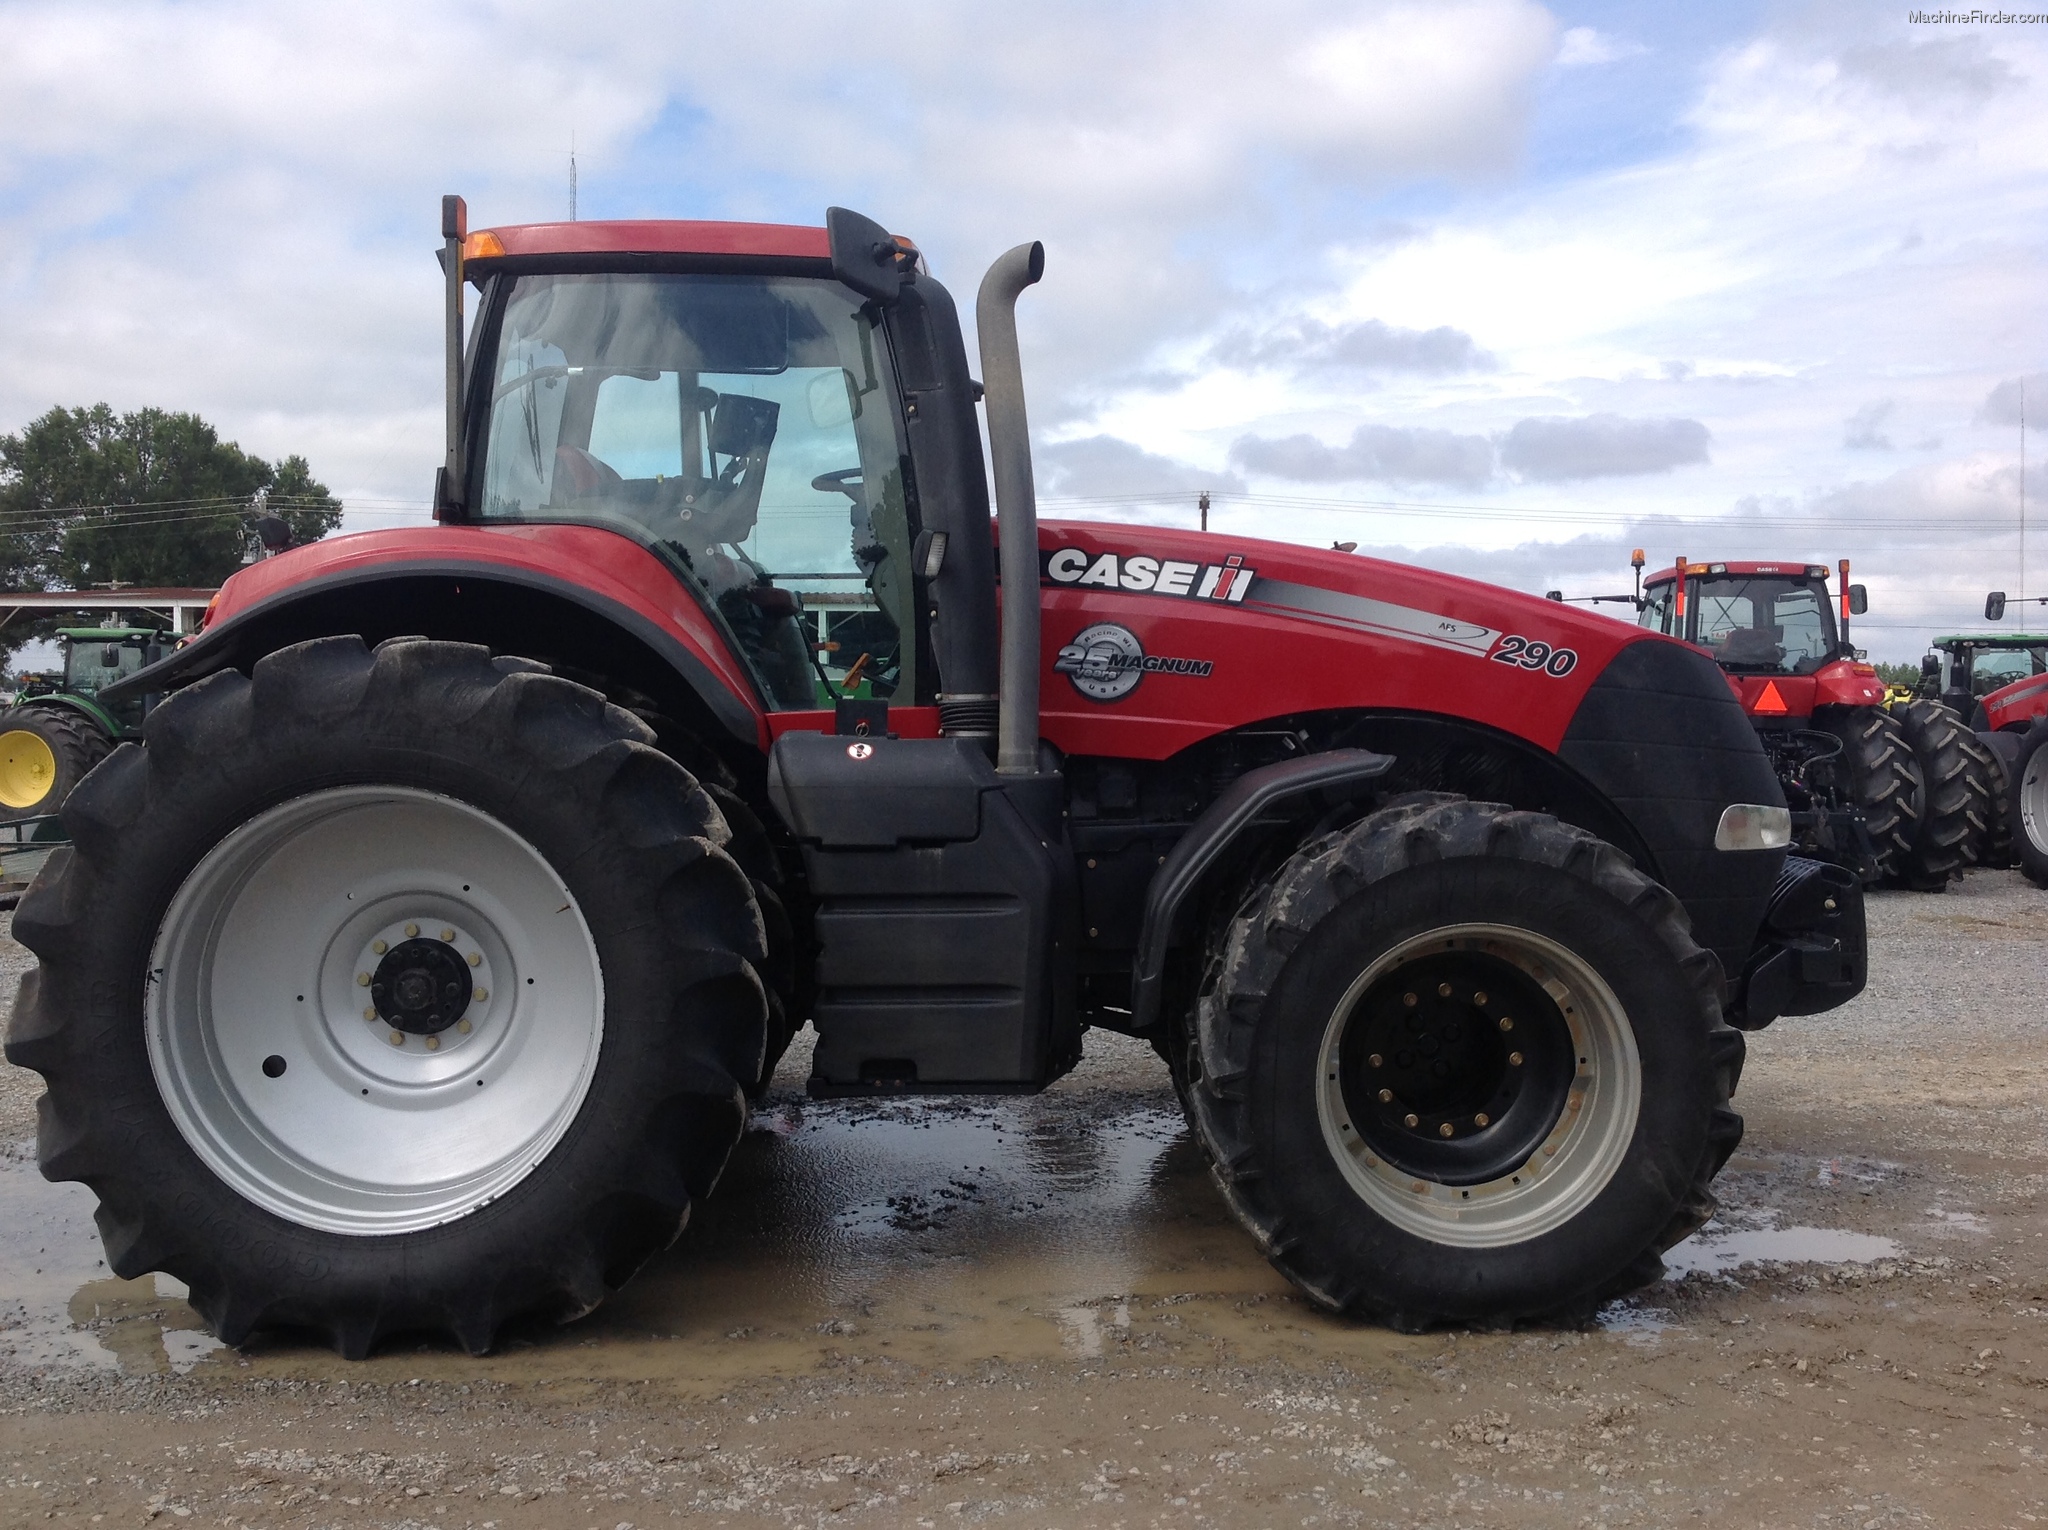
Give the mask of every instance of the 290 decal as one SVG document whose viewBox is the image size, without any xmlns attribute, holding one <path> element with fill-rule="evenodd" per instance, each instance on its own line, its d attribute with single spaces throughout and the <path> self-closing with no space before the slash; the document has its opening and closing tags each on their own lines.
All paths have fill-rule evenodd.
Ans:
<svg viewBox="0 0 2048 1530">
<path fill-rule="evenodd" d="M 1515 635 L 1505 635 L 1487 656 L 1492 660 L 1560 678 L 1570 674 L 1577 664 L 1578 656 L 1573 649 L 1553 646 L 1541 640 L 1534 640 Z"/>
</svg>

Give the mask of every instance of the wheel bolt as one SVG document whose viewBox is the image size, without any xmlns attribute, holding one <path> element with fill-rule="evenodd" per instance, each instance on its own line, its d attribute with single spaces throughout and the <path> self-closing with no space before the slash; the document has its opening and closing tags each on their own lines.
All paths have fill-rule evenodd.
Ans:
<svg viewBox="0 0 2048 1530">
<path fill-rule="evenodd" d="M 1482 1112 L 1475 1115 L 1474 1120 L 1475 1126 L 1482 1128 L 1490 1124 L 1490 1118 L 1487 1114 Z"/>
<path fill-rule="evenodd" d="M 1472 1002 L 1477 1006 L 1484 1006 L 1488 1001 L 1488 995 L 1483 991 L 1475 991 Z"/>
<path fill-rule="evenodd" d="M 488 991 L 482 987 L 478 987 L 474 989 L 474 999 L 478 1002 L 482 1002 L 487 1000 L 489 996 Z"/>
<path fill-rule="evenodd" d="M 415 923 L 408 923 L 405 927 L 405 933 L 408 938 L 417 937 L 420 932 L 420 926 Z"/>
<path fill-rule="evenodd" d="M 372 980 L 370 972 L 360 970 L 356 976 L 357 985 L 366 987 L 369 986 Z"/>
<path fill-rule="evenodd" d="M 374 1006 L 369 1006 L 364 1009 L 363 1014 L 364 1021 L 375 1022 L 378 1018 L 378 1013 Z"/>
<path fill-rule="evenodd" d="M 1512 1031 L 1514 1023 L 1511 1018 L 1503 1017 L 1498 1020 L 1498 1029 L 1504 1033 Z"/>
<path fill-rule="evenodd" d="M 1451 996 L 1452 992 L 1452 985 L 1446 982 L 1440 984 L 1438 990 L 1439 996 L 1447 998 Z"/>
<path fill-rule="evenodd" d="M 1391 1103 L 1393 1099 L 1393 1094 L 1391 1090 L 1387 1089 L 1383 1089 L 1378 1092 L 1378 1097 L 1382 1103 Z"/>
<path fill-rule="evenodd" d="M 1371 1054 L 1369 1057 L 1369 1066 L 1376 1069 L 1383 1066 L 1384 1060 L 1382 1054 Z"/>
<path fill-rule="evenodd" d="M 1419 1117 L 1411 1112 L 1404 1117 L 1404 1125 L 1412 1129 L 1419 1125 Z"/>
<path fill-rule="evenodd" d="M 473 1028 L 471 1021 L 465 1018 L 458 1021 L 457 1026 L 458 1031 L 463 1034 L 469 1034 Z"/>
<path fill-rule="evenodd" d="M 403 1047 L 405 1040 L 403 1032 L 393 1030 L 389 1032 L 389 1041 L 393 1046 Z"/>
<path fill-rule="evenodd" d="M 452 942 L 455 938 L 456 932 L 451 928 L 443 928 L 440 932 L 440 939 L 444 942 Z"/>
<path fill-rule="evenodd" d="M 467 958 L 468 964 L 474 967 L 480 967 L 482 960 L 481 952 L 472 952 Z"/>
<path fill-rule="evenodd" d="M 436 1035 L 429 1035 L 425 1040 L 425 1046 L 428 1051 L 437 1051 L 440 1046 L 440 1038 Z"/>
<path fill-rule="evenodd" d="M 1419 1002 L 1417 993 L 1412 992 L 1404 993 L 1403 1000 L 1404 1005 L 1408 1007 L 1415 1007 Z"/>
<path fill-rule="evenodd" d="M 1521 1066 L 1524 1060 L 1523 1054 L 1518 1051 L 1516 1052 L 1510 1052 L 1508 1060 L 1511 1066 Z"/>
<path fill-rule="evenodd" d="M 1453 1135 L 1454 1129 L 1451 1123 L 1445 1122 L 1439 1126 L 1439 1135 L 1443 1137 L 1448 1138 Z"/>
<path fill-rule="evenodd" d="M 386 953 L 388 949 L 387 943 L 381 939 L 372 942 L 371 950 L 375 954 L 381 955 Z"/>
</svg>

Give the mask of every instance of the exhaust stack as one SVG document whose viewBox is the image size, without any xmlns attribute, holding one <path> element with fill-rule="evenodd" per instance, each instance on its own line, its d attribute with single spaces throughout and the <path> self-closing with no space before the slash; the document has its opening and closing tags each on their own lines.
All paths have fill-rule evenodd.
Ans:
<svg viewBox="0 0 2048 1530">
<path fill-rule="evenodd" d="M 997 773 L 1028 776 L 1038 774 L 1040 626 L 1036 508 L 1025 397 L 1014 307 L 1023 290 L 1041 279 L 1044 265 L 1043 244 L 1034 242 L 1013 248 L 992 264 L 979 288 L 976 308 L 987 424 L 998 513 L 1002 596 Z"/>
<path fill-rule="evenodd" d="M 436 519 L 459 516 L 465 503 L 462 454 L 463 440 L 463 254 L 467 231 L 466 201 L 458 195 L 444 195 L 442 202 L 442 262 L 445 280 L 446 420 L 446 454 L 435 497 Z"/>
</svg>

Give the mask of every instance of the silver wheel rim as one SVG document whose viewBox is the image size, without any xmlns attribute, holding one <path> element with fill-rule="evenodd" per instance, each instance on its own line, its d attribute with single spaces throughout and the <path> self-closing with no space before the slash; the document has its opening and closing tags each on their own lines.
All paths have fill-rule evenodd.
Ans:
<svg viewBox="0 0 2048 1530">
<path fill-rule="evenodd" d="M 2018 796 L 2019 816 L 2022 831 L 2037 854 L 2048 855 L 2048 744 L 2035 749 L 2025 765 Z"/>
<path fill-rule="evenodd" d="M 1625 1009 L 1599 974 L 1567 948 L 1527 930 L 1489 923 L 1442 927 L 1398 944 L 1369 965 L 1348 988 L 1326 1027 L 1319 1055 L 1318 1114 L 1324 1140 L 1352 1188 L 1374 1211 L 1404 1231 L 1437 1243 L 1460 1247 L 1499 1247 L 1528 1241 L 1570 1223 L 1605 1189 L 1626 1157 L 1642 1103 L 1640 1057 Z M 1462 951 L 1479 952 L 1506 962 L 1532 978 L 1557 1005 L 1577 1050 L 1578 1066 L 1570 1084 L 1568 1102 L 1538 1147 L 1516 1169 L 1483 1183 L 1451 1185 L 1417 1176 L 1379 1158 L 1352 1123 L 1340 1082 L 1343 1039 L 1361 999 L 1378 980 L 1417 957 Z"/>
<path fill-rule="evenodd" d="M 510 1190 L 547 1156 L 579 1112 L 599 1056 L 604 991 L 596 946 L 575 899 L 536 848 L 494 818 L 453 798 L 407 788 L 359 785 L 313 793 L 264 812 L 218 843 L 186 879 L 167 908 L 152 951 L 144 1030 L 157 1085 L 179 1132 L 214 1173 L 244 1198 L 298 1225 L 344 1234 L 385 1235 L 434 1226 L 465 1215 Z M 432 1034 L 416 1034 L 382 1018 L 370 994 L 394 948 L 407 939 L 446 946 L 472 981 L 457 1020 L 395 1011 L 408 1024 L 441 1024 Z"/>
</svg>

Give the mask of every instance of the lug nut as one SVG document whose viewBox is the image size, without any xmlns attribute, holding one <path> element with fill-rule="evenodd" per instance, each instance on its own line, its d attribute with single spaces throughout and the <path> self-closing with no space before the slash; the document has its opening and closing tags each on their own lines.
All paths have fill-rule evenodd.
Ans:
<svg viewBox="0 0 2048 1530">
<path fill-rule="evenodd" d="M 1483 1128 L 1490 1124 L 1490 1118 L 1487 1114 L 1482 1112 L 1475 1115 L 1473 1119 L 1475 1126 Z"/>
<path fill-rule="evenodd" d="M 457 1026 L 458 1031 L 463 1034 L 469 1034 L 473 1028 L 471 1021 L 465 1018 L 458 1021 Z"/>
<path fill-rule="evenodd" d="M 425 1046 L 428 1051 L 437 1051 L 440 1046 L 440 1038 L 436 1035 L 429 1035 L 425 1040 Z"/>
<path fill-rule="evenodd" d="M 1824 901 L 1824 909 L 1829 912 L 1833 912 L 1837 910 L 1837 903 L 1835 899 L 1829 898 Z"/>
<path fill-rule="evenodd" d="M 378 1013 L 374 1006 L 367 1006 L 363 1012 L 363 1017 L 365 1021 L 374 1022 L 378 1019 Z"/>
<path fill-rule="evenodd" d="M 405 933 L 408 938 L 413 938 L 418 936 L 420 932 L 420 926 L 415 923 L 408 923 L 405 927 Z"/>
<path fill-rule="evenodd" d="M 1384 1060 L 1382 1054 L 1371 1054 L 1369 1057 L 1369 1066 L 1376 1069 L 1384 1066 Z"/>
<path fill-rule="evenodd" d="M 480 952 L 474 952 L 469 954 L 467 958 L 468 964 L 473 967 L 480 967 L 483 958 Z"/>
<path fill-rule="evenodd" d="M 1522 1052 L 1516 1051 L 1509 1054 L 1509 1065 L 1518 1067 L 1522 1065 L 1524 1060 Z"/>
<path fill-rule="evenodd" d="M 381 939 L 372 942 L 371 948 L 373 953 L 380 955 L 385 954 L 388 949 L 387 943 Z"/>
<path fill-rule="evenodd" d="M 1412 1129 L 1419 1125 L 1419 1117 L 1411 1112 L 1404 1117 L 1404 1125 Z"/>
<path fill-rule="evenodd" d="M 1383 1089 L 1378 1092 L 1378 1097 L 1382 1103 L 1391 1103 L 1394 1097 L 1392 1091 L 1388 1089 Z"/>
<path fill-rule="evenodd" d="M 444 927 L 440 932 L 440 939 L 444 942 L 451 942 L 455 939 L 456 933 L 453 929 Z"/>
<path fill-rule="evenodd" d="M 473 997 L 475 1001 L 480 1002 L 486 1001 L 489 997 L 488 990 L 482 987 L 478 987 L 474 989 Z"/>
<path fill-rule="evenodd" d="M 1454 1129 L 1451 1123 L 1445 1122 L 1440 1125 L 1438 1129 L 1440 1136 L 1447 1138 L 1452 1137 Z"/>
<path fill-rule="evenodd" d="M 1511 1018 L 1503 1017 L 1498 1020 L 1498 1029 L 1504 1033 L 1512 1031 L 1514 1023 Z"/>
<path fill-rule="evenodd" d="M 396 1029 L 389 1032 L 388 1039 L 392 1045 L 402 1047 L 405 1041 L 404 1034 Z"/>
<path fill-rule="evenodd" d="M 1427 1189 L 1427 1185 L 1424 1181 L 1416 1180 L 1411 1183 L 1411 1192 L 1419 1194 L 1426 1193 Z"/>
<path fill-rule="evenodd" d="M 372 978 L 370 973 L 366 971 L 359 971 L 355 978 L 358 985 L 366 987 L 370 985 Z"/>
<path fill-rule="evenodd" d="M 1408 1007 L 1415 1007 L 1419 1002 L 1417 993 L 1412 992 L 1404 993 L 1403 1000 L 1404 1005 Z"/>
<path fill-rule="evenodd" d="M 1447 998 L 1451 996 L 1452 992 L 1452 985 L 1446 982 L 1439 984 L 1438 990 L 1439 996 Z"/>
<path fill-rule="evenodd" d="M 1488 1001 L 1488 997 L 1485 991 L 1481 990 L 1474 993 L 1472 1002 L 1477 1006 L 1484 1006 Z"/>
</svg>

